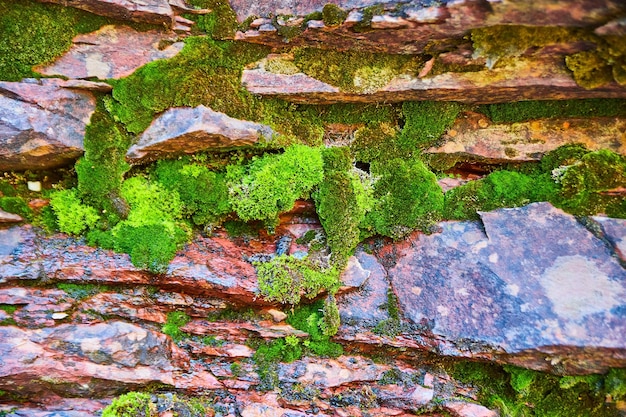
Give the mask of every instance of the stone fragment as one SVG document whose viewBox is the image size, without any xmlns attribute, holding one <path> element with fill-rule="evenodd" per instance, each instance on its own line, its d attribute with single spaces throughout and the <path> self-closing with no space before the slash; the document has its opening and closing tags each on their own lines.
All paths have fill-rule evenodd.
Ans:
<svg viewBox="0 0 626 417">
<path fill-rule="evenodd" d="M 461 115 L 451 128 L 456 134 L 452 135 L 450 131 L 441 138 L 441 145 L 427 149 L 425 153 L 434 154 L 457 155 L 482 162 L 499 163 L 510 161 L 522 162 L 540 160 L 543 155 L 561 146 L 569 144 L 582 144 L 591 150 L 608 149 L 626 156 L 626 141 L 619 139 L 626 135 L 626 118 L 591 118 L 545 119 L 509 124 L 490 124 L 483 115 L 468 112 Z"/>
<path fill-rule="evenodd" d="M 177 36 L 169 32 L 154 30 L 140 32 L 128 26 L 121 26 L 107 25 L 92 33 L 78 35 L 72 40 L 73 44 L 69 51 L 51 63 L 36 67 L 35 71 L 50 76 L 58 75 L 72 79 L 90 78 L 107 79 L 116 79 L 128 76 L 138 68 L 154 60 L 171 58 L 180 52 L 184 46 L 183 42 L 176 42 Z"/>
<path fill-rule="evenodd" d="M 605 244 L 569 215 L 547 203 L 536 203 L 522 208 L 504 209 L 481 214 L 482 224 L 471 222 L 443 222 L 441 233 L 415 236 L 414 241 L 399 248 L 397 263 L 388 273 L 402 312 L 424 339 L 419 343 L 430 344 L 427 349 L 437 349 L 441 354 L 503 361 L 533 369 L 569 373 L 605 372 L 609 368 L 626 366 L 626 340 L 623 336 L 626 331 L 626 273 Z"/>
<path fill-rule="evenodd" d="M 605 237 L 612 246 L 616 255 L 622 262 L 626 262 L 626 219 L 615 219 L 606 217 L 594 216 L 593 220 L 599 224 Z"/>
<path fill-rule="evenodd" d="M 450 401 L 445 403 L 444 408 L 456 414 L 454 416 L 463 417 L 499 417 L 500 413 L 495 410 L 491 410 L 479 404 L 459 401 Z"/>
<path fill-rule="evenodd" d="M 70 90 L 34 80 L 26 82 L 0 82 L 0 171 L 21 170 L 36 170 L 54 168 L 74 162 L 84 152 L 83 143 L 85 129 L 95 108 L 95 97 L 87 91 Z"/>
<path fill-rule="evenodd" d="M 16 214 L 10 213 L 0 209 L 0 223 L 17 223 L 23 221 L 22 217 Z"/>
<path fill-rule="evenodd" d="M 357 357 L 342 356 L 336 359 L 331 359 L 321 363 L 313 359 L 305 358 L 302 362 L 306 363 L 306 368 L 297 379 L 301 384 L 313 384 L 318 387 L 329 388 L 336 387 L 347 384 L 358 382 L 376 381 L 380 379 L 385 371 L 389 370 L 388 366 L 380 364 L 376 364 L 368 359 Z"/>
<path fill-rule="evenodd" d="M 285 320 L 288 316 L 283 312 L 279 310 L 273 309 L 271 309 L 267 311 L 268 314 L 272 316 L 272 318 L 275 322 L 279 323 Z"/>
<path fill-rule="evenodd" d="M 328 104 L 338 102 L 395 102 L 429 100 L 454 101 L 469 103 L 493 103 L 508 102 L 513 95 L 518 100 L 535 100 L 626 97 L 626 90 L 614 82 L 590 91 L 578 86 L 562 62 L 553 57 L 531 59 L 519 59 L 512 65 L 471 72 L 448 72 L 436 75 L 420 77 L 417 75 L 399 74 L 386 85 L 366 94 L 344 92 L 335 87 L 305 75 L 294 75 L 276 74 L 260 69 L 243 70 L 242 83 L 251 93 L 271 97 L 277 97 L 291 102 Z"/>
<path fill-rule="evenodd" d="M 28 190 L 35 192 L 41 192 L 41 182 L 39 181 L 27 181 L 27 186 Z"/>
<path fill-rule="evenodd" d="M 139 139 L 137 143 L 130 148 L 127 154 L 127 158 L 134 161 L 184 153 L 192 153 L 213 148 L 248 146 L 258 142 L 271 140 L 274 133 L 269 126 L 232 118 L 222 113 L 214 111 L 202 105 L 194 108 L 173 108 L 168 110 L 156 119 L 152 123 Z"/>
<path fill-rule="evenodd" d="M 214 389 L 222 387 L 218 380 L 206 371 L 201 372 L 192 365 L 186 353 L 172 343 L 167 336 L 132 324 L 115 321 L 90 325 L 61 324 L 55 327 L 37 330 L 26 330 L 13 327 L 0 327 L 0 351 L 3 363 L 0 369 L 0 388 L 11 393 L 17 386 L 33 395 L 40 393 L 44 396 L 51 390 L 60 394 L 71 395 L 75 393 L 86 396 L 100 396 L 113 395 L 142 386 L 156 383 L 168 385 L 182 389 Z"/>
<path fill-rule="evenodd" d="M 105 16 L 120 20 L 132 21 L 160 25 L 164 24 L 168 27 L 172 27 L 174 16 L 174 12 L 168 0 L 37 0 L 46 3 L 55 3 L 88 11 L 97 15 Z"/>
<path fill-rule="evenodd" d="M 65 312 L 70 310 L 73 307 L 75 300 L 64 291 L 56 289 L 22 288 L 18 287 L 0 288 L 0 304 L 11 305 L 18 307 L 13 316 L 17 324 L 24 327 L 31 328 L 49 327 L 55 325 L 55 314 L 64 314 L 63 318 L 67 316 Z"/>
</svg>

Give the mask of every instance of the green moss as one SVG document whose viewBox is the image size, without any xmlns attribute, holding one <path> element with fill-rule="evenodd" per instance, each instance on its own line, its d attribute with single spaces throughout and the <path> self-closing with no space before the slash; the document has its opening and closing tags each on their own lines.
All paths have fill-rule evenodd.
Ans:
<svg viewBox="0 0 626 417">
<path fill-rule="evenodd" d="M 18 307 L 16 305 L 8 304 L 0 304 L 0 310 L 1 310 L 9 314 L 10 315 L 14 314 Z"/>
<path fill-rule="evenodd" d="M 181 340 L 188 335 L 179 329 L 190 321 L 190 317 L 186 313 L 179 311 L 173 311 L 167 314 L 167 320 L 161 329 L 164 334 L 168 335 L 176 342 Z"/>
<path fill-rule="evenodd" d="M 224 174 L 212 172 L 206 167 L 200 164 L 190 163 L 188 157 L 177 160 L 164 160 L 157 163 L 153 174 L 157 181 L 166 188 L 176 192 L 179 196 L 182 204 L 183 216 L 191 218 L 196 225 L 215 224 L 220 222 L 226 215 L 232 211 L 228 196 L 228 189 Z"/>
<path fill-rule="evenodd" d="M 73 235 L 78 235 L 95 226 L 100 217 L 97 212 L 93 207 L 83 204 L 79 198 L 75 189 L 63 190 L 53 193 L 50 200 L 50 204 L 57 217 L 57 221 L 60 231 Z"/>
<path fill-rule="evenodd" d="M 375 200 L 372 210 L 367 215 L 363 225 L 365 230 L 372 234 L 376 233 L 398 239 L 404 236 L 416 228 L 426 230 L 441 218 L 444 200 L 443 193 L 437 182 L 435 175 L 419 160 L 406 160 L 397 158 L 383 163 L 378 162 L 372 163 L 371 168 L 372 176 L 379 178 L 374 185 L 373 195 Z"/>
<path fill-rule="evenodd" d="M 309 333 L 309 339 L 303 343 L 307 352 L 320 356 L 331 357 L 338 357 L 343 353 L 343 349 L 341 345 L 330 341 L 330 332 L 324 332 L 325 326 L 325 320 L 324 313 L 326 301 L 322 302 L 321 300 L 309 305 L 301 305 L 292 310 L 288 315 L 287 322 L 295 328 L 303 331 Z M 335 313 L 328 312 L 332 315 Z M 334 320 L 331 316 L 330 320 Z"/>
<path fill-rule="evenodd" d="M 350 146 L 355 158 L 355 160 L 368 163 L 378 160 L 392 159 L 403 155 L 399 150 L 397 144 L 397 138 L 399 131 L 395 125 L 387 122 L 369 125 L 357 130 L 354 135 L 354 140 Z"/>
<path fill-rule="evenodd" d="M 231 183 L 230 190 L 231 202 L 234 210 L 243 221 L 255 220 L 262 220 L 271 230 L 277 223 L 279 214 L 292 208 L 297 198 L 305 197 L 323 178 L 323 163 L 320 149 L 307 147 L 302 145 L 293 145 L 285 150 L 284 154 L 276 155 L 269 154 L 255 160 L 246 167 L 232 167 L 229 171 L 228 176 Z"/>
<path fill-rule="evenodd" d="M 335 300 L 334 296 L 330 295 L 325 299 L 322 312 L 323 314 L 322 320 L 319 324 L 321 330 L 324 336 L 334 336 L 338 332 L 340 324 L 340 317 L 338 307 Z"/>
<path fill-rule="evenodd" d="M 274 257 L 270 262 L 260 262 L 255 264 L 260 292 L 266 300 L 288 304 L 299 304 L 302 295 L 308 298 L 313 298 L 322 291 L 327 290 L 333 292 L 339 287 L 339 271 L 335 268 L 324 268 L 314 264 L 309 259 L 299 259 L 285 255 Z"/>
<path fill-rule="evenodd" d="M 354 249 L 360 240 L 360 231 L 359 227 L 371 205 L 371 190 L 353 169 L 348 148 L 328 148 L 323 151 L 324 165 L 324 181 L 319 185 L 318 189 L 314 194 L 316 209 L 327 236 L 327 241 L 332 253 L 332 260 L 341 266 L 352 253 Z"/>
<path fill-rule="evenodd" d="M 519 56 L 532 47 L 541 47 L 553 44 L 565 43 L 588 38 L 588 34 L 580 29 L 556 26 L 531 26 L 509 25 L 497 25 L 472 29 L 471 36 L 474 48 L 474 55 L 487 58 L 487 64 L 490 68 L 501 58 Z"/>
<path fill-rule="evenodd" d="M 15 197 L 0 197 L 0 209 L 10 213 L 16 214 L 20 216 L 26 220 L 32 220 L 34 216 L 33 210 L 29 207 L 27 201 L 21 197 L 17 196 Z"/>
<path fill-rule="evenodd" d="M 130 392 L 119 397 L 113 400 L 113 402 L 102 411 L 102 417 L 152 417 L 157 415 L 156 405 L 151 402 L 150 394 L 135 392 Z"/>
<path fill-rule="evenodd" d="M 344 91 L 360 93 L 371 93 L 383 87 L 399 74 L 413 74 L 418 72 L 424 62 L 422 56 L 404 55 L 394 55 L 353 50 L 345 51 L 338 51 L 309 48 L 299 48 L 294 51 L 294 63 L 304 73 L 319 80 L 338 87 Z"/>
<path fill-rule="evenodd" d="M 420 102 L 404 102 L 401 109 L 405 119 L 405 124 L 398 141 L 399 146 L 403 153 L 411 155 L 418 149 L 423 149 L 434 144 L 453 123 L 463 108 L 461 104 L 453 102 L 441 102 L 424 101 Z"/>
<path fill-rule="evenodd" d="M 504 103 L 485 105 L 479 106 L 476 110 L 486 115 L 495 123 L 513 123 L 536 119 L 545 118 L 578 117 L 613 117 L 626 115 L 626 100 L 622 99 L 580 99 L 578 100 L 524 101 L 509 103 Z"/>
<path fill-rule="evenodd" d="M 322 13 L 322 19 L 326 26 L 336 26 L 342 24 L 347 17 L 349 13 L 339 8 L 336 4 L 329 3 L 323 6 Z"/>
<path fill-rule="evenodd" d="M 373 333 L 390 337 L 397 337 L 402 331 L 402 326 L 399 307 L 397 298 L 391 289 L 388 289 L 387 294 L 387 302 L 385 306 L 387 310 L 389 318 L 378 323 L 372 331 Z"/>
<path fill-rule="evenodd" d="M 356 32 L 363 32 L 371 30 L 371 23 L 374 16 L 384 14 L 384 5 L 380 4 L 376 4 L 378 5 L 369 6 L 361 10 L 362 16 L 361 20 L 351 28 Z"/>
<path fill-rule="evenodd" d="M 73 298 L 80 300 L 90 297 L 97 294 L 101 292 L 109 291 L 111 289 L 108 287 L 103 285 L 89 284 L 83 284 L 67 283 L 56 283 L 57 288 L 64 291 Z"/>
<path fill-rule="evenodd" d="M 231 7 L 229 2 L 225 0 L 188 0 L 187 3 L 198 8 L 211 10 L 212 12 L 206 15 L 185 14 L 184 17 L 197 22 L 193 31 L 201 31 L 215 39 L 232 39 L 237 31 L 238 23 L 236 14 Z"/>
<path fill-rule="evenodd" d="M 575 81 L 581 86 L 587 89 L 592 89 L 600 87 L 612 81 L 615 81 L 622 85 L 626 85 L 626 48 L 624 44 L 626 41 L 626 36 L 608 36 L 606 37 L 593 38 L 596 42 L 597 46 L 595 50 L 580 52 L 570 56 L 566 57 L 566 66 L 572 71 Z"/>
<path fill-rule="evenodd" d="M 131 141 L 123 126 L 115 122 L 107 110 L 106 105 L 110 97 L 98 99 L 96 110 L 91 117 L 90 123 L 86 128 L 84 144 L 85 148 L 85 154 L 77 163 L 75 167 L 78 179 L 78 191 L 82 201 L 97 209 L 103 221 L 102 228 L 109 228 L 113 226 L 128 214 L 128 207 L 125 201 L 120 197 L 120 189 L 124 174 L 130 168 L 124 158 Z"/>
</svg>

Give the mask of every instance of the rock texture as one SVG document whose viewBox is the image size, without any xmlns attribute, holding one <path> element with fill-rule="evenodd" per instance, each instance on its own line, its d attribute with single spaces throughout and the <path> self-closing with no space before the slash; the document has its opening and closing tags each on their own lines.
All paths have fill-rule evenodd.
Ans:
<svg viewBox="0 0 626 417">
<path fill-rule="evenodd" d="M 543 155 L 561 146 L 569 144 L 581 144 L 591 150 L 608 149 L 621 154 L 626 154 L 626 120 L 619 118 L 599 118 L 549 119 L 509 124 L 494 124 L 486 117 L 479 113 L 463 113 L 440 140 L 441 145 L 427 149 L 425 153 L 463 156 L 467 159 L 491 163 L 500 163 L 509 161 L 522 162 L 540 160 Z"/>
<path fill-rule="evenodd" d="M 115 79 L 125 77 L 131 74 L 138 68 L 154 60 L 171 58 L 183 49 L 183 42 L 176 42 L 177 36 L 172 33 L 153 30 L 140 32 L 126 26 L 117 26 L 107 25 L 95 32 L 76 36 L 73 40 L 73 45 L 68 52 L 51 63 L 35 68 L 36 71 L 49 76 L 61 76 L 73 79 L 89 78 L 108 79 Z"/>
<path fill-rule="evenodd" d="M 588 98 L 626 98 L 626 89 L 615 83 L 591 90 L 584 89 L 576 84 L 563 62 L 550 58 L 539 60 L 521 60 L 514 65 L 482 70 L 473 72 L 448 72 L 436 75 L 419 77 L 415 74 L 399 74 L 386 85 L 364 94 L 360 93 L 341 91 L 335 87 L 303 74 L 274 74 L 262 69 L 243 70 L 242 83 L 251 93 L 280 98 L 297 103 L 316 103 L 325 104 L 339 102 L 396 102 L 430 100 L 453 101 L 468 103 L 494 103 L 509 102 L 512 96 L 519 100 L 553 100 Z"/>
<path fill-rule="evenodd" d="M 212 148 L 228 148 L 251 145 L 260 141 L 269 141 L 274 133 L 269 126 L 251 122 L 235 119 L 201 105 L 194 108 L 171 108 L 157 118 L 153 122 L 140 137 L 137 143 L 130 148 L 127 154 L 127 158 L 132 161 L 150 159 L 183 153 L 193 153 Z"/>
<path fill-rule="evenodd" d="M 85 128 L 95 108 L 95 97 L 87 91 L 66 89 L 45 80 L 38 82 L 33 80 L 28 82 L 0 82 L 0 171 L 54 168 L 71 163 L 84 152 L 83 143 Z"/>
<path fill-rule="evenodd" d="M 419 235 L 408 249 L 400 249 L 397 263 L 388 273 L 400 306 L 410 323 L 435 344 L 435 348 L 442 354 L 499 359 L 536 369 L 564 372 L 602 372 L 609 366 L 623 367 L 626 363 L 626 316 L 623 296 L 626 292 L 626 273 L 608 247 L 572 217 L 546 203 L 536 203 L 520 209 L 506 209 L 481 214 L 482 224 L 451 222 L 441 224 L 442 232 L 431 236 Z"/>
</svg>

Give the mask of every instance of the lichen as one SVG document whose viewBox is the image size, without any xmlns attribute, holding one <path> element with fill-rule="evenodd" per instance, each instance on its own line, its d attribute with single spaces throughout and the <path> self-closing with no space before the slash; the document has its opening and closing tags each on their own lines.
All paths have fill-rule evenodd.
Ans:
<svg viewBox="0 0 626 417">
<path fill-rule="evenodd" d="M 322 13 L 322 19 L 326 26 L 336 26 L 341 24 L 345 20 L 348 15 L 348 13 L 336 5 L 331 3 L 329 3 L 323 6 Z"/>
</svg>

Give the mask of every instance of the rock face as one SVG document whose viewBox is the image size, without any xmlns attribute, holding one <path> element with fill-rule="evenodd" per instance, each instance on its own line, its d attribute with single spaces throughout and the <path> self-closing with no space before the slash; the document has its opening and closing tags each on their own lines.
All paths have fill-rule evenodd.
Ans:
<svg viewBox="0 0 626 417">
<path fill-rule="evenodd" d="M 127 26 L 104 26 L 97 31 L 89 34 L 79 35 L 73 39 L 73 45 L 68 52 L 50 64 L 35 68 L 36 71 L 49 76 L 61 76 L 76 79 L 84 78 L 113 79 L 121 78 L 130 75 L 138 68 L 154 60 L 171 58 L 183 49 L 183 42 L 176 42 L 176 34 L 165 32 L 153 31 L 139 32 Z M 165 43 L 167 47 L 160 47 Z"/>
<path fill-rule="evenodd" d="M 626 120 L 618 118 L 556 119 L 537 120 L 529 122 L 506 124 L 493 124 L 485 116 L 475 113 L 464 113 L 441 139 L 442 145 L 430 148 L 426 152 L 431 154 L 460 155 L 470 159 L 492 163 L 511 161 L 521 162 L 539 160 L 545 154 L 561 146 L 569 144 L 581 144 L 591 150 L 608 149 L 621 154 L 626 154 L 626 142 L 624 138 L 626 134 Z"/>
<path fill-rule="evenodd" d="M 92 94 L 83 90 L 72 90 L 59 87 L 53 82 L 41 81 L 43 82 L 0 82 L 0 171 L 54 168 L 71 163 L 84 152 L 83 143 L 85 128 L 95 108 L 95 99 Z"/>
<path fill-rule="evenodd" d="M 232 118 L 222 113 L 216 112 L 204 106 L 199 106 L 194 108 L 174 108 L 170 109 L 154 120 L 135 145 L 130 148 L 127 154 L 128 160 L 135 161 L 184 153 L 193 153 L 211 148 L 227 148 L 250 145 L 265 140 L 270 140 L 274 133 L 270 127 L 264 125 Z"/>
<path fill-rule="evenodd" d="M 562 62 L 551 59 L 520 61 L 513 66 L 488 69 L 472 72 L 448 72 L 437 75 L 420 77 L 409 73 L 398 74 L 385 85 L 363 94 L 343 91 L 304 74 L 274 74 L 262 69 L 243 70 L 242 83 L 251 93 L 271 97 L 276 97 L 298 103 L 317 103 L 324 104 L 340 102 L 396 102 L 430 100 L 452 101 L 481 104 L 508 102 L 513 95 L 518 100 L 552 100 L 594 98 L 626 98 L 626 89 L 616 84 L 611 84 L 591 90 L 587 90 L 577 85 Z"/>
<path fill-rule="evenodd" d="M 626 291 L 626 273 L 608 247 L 572 217 L 546 203 L 536 203 L 520 209 L 505 209 L 481 214 L 482 224 L 467 222 L 448 222 L 442 224 L 442 232 L 429 236 L 419 235 L 408 249 L 400 250 L 398 263 L 389 271 L 390 280 L 406 318 L 424 335 L 430 334 L 439 352 L 443 354 L 500 359 L 535 369 L 563 372 L 602 372 L 609 366 L 623 367 L 626 362 L 626 320 L 624 298 Z"/>
</svg>

